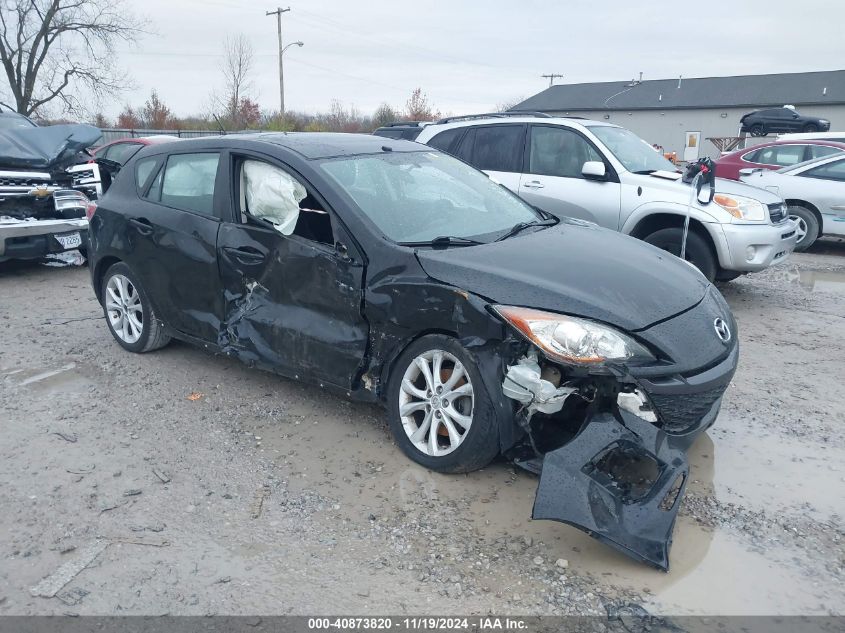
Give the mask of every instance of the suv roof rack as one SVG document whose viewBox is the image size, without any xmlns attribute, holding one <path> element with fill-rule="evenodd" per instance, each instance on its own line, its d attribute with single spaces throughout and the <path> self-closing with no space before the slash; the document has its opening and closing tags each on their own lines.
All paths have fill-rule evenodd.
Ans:
<svg viewBox="0 0 845 633">
<path fill-rule="evenodd" d="M 442 124 L 460 121 L 477 119 L 482 118 L 494 118 L 523 117 L 554 118 L 550 115 L 543 112 L 527 111 L 525 112 L 511 111 L 506 112 L 486 113 L 478 114 L 464 115 L 448 117 L 436 121 L 437 124 Z"/>
<path fill-rule="evenodd" d="M 388 123 L 380 127 L 398 127 L 402 126 L 411 127 L 423 127 L 431 122 L 425 121 L 398 121 L 394 122 Z"/>
</svg>

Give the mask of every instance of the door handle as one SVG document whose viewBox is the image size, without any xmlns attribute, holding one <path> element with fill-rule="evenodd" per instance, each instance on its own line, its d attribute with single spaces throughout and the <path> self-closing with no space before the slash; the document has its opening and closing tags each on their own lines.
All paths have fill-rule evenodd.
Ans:
<svg viewBox="0 0 845 633">
<path fill-rule="evenodd" d="M 149 220 L 145 218 L 131 218 L 128 222 L 139 233 L 146 236 L 153 234 L 153 227 Z"/>
<path fill-rule="evenodd" d="M 247 246 L 238 248 L 226 247 L 222 248 L 227 254 L 240 263 L 246 265 L 255 265 L 263 263 L 266 258 L 265 254 L 257 249 Z"/>
<path fill-rule="evenodd" d="M 544 188 L 544 186 L 541 182 L 534 180 L 536 181 L 531 181 L 524 183 L 523 182 L 523 187 L 531 189 L 539 189 Z"/>
</svg>

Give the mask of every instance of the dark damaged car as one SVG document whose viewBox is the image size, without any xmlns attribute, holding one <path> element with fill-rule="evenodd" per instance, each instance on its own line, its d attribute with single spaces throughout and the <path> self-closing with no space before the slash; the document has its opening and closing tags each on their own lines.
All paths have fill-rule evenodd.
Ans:
<svg viewBox="0 0 845 633">
<path fill-rule="evenodd" d="M 480 469 L 500 454 L 541 476 L 532 516 L 569 523 L 638 559 L 664 569 L 680 499 L 689 476 L 686 452 L 693 440 L 713 423 L 739 357 L 735 322 L 721 294 L 690 264 L 640 241 L 586 223 L 556 219 L 538 211 L 460 160 L 413 143 L 370 136 L 315 134 L 259 134 L 195 140 L 144 149 L 125 166 L 91 218 L 91 278 L 113 336 L 127 351 L 144 352 L 164 346 L 172 336 L 241 359 L 246 363 L 385 405 L 396 442 L 411 459 L 435 471 L 454 473 Z"/>
<path fill-rule="evenodd" d="M 0 111 L 0 262 L 12 259 L 37 259 L 52 254 L 75 249 L 85 250 L 87 245 L 87 225 L 86 210 L 89 200 L 97 197 L 101 183 L 99 165 L 90 162 L 90 156 L 84 151 L 101 137 L 100 130 L 91 126 L 70 124 L 39 127 L 22 115 L 8 111 Z"/>
</svg>

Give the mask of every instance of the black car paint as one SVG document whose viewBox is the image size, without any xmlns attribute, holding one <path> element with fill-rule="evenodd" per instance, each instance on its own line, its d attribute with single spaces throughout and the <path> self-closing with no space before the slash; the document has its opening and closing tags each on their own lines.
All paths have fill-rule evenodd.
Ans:
<svg viewBox="0 0 845 633">
<path fill-rule="evenodd" d="M 143 149 L 129 162 L 101 201 L 91 223 L 91 274 L 99 298 L 102 277 L 111 262 L 125 261 L 140 278 L 169 334 L 289 377 L 302 378 L 370 402 L 383 399 L 393 364 L 406 346 L 424 334 L 441 333 L 456 337 L 477 364 L 495 414 L 502 453 L 524 455 L 527 426 L 500 386 L 507 367 L 529 350 L 530 345 L 494 314 L 490 305 L 497 302 L 528 306 L 604 321 L 625 330 L 651 347 L 660 360 L 650 367 L 609 366 L 594 378 L 602 393 L 581 425 L 578 438 L 604 437 L 591 429 L 608 428 L 608 415 L 614 416 L 616 433 L 676 469 L 687 468 L 683 450 L 716 417 L 722 392 L 736 369 L 737 344 L 715 346 L 707 337 L 708 321 L 716 312 L 736 327 L 720 295 L 691 267 L 631 238 L 577 223 L 527 231 L 501 243 L 436 250 L 404 247 L 385 239 L 346 194 L 324 177 L 318 163 L 336 156 L 382 152 L 435 151 L 409 142 L 347 135 L 278 135 L 231 136 Z M 316 243 L 294 235 L 284 237 L 260 221 L 240 222 L 234 183 L 235 156 L 252 156 L 286 168 L 302 179 L 331 215 L 335 245 Z M 574 524 L 619 545 L 663 570 L 669 564 L 650 544 L 645 550 L 635 543 L 663 542 L 666 552 L 678 503 L 669 510 L 671 521 L 649 522 L 650 505 L 631 513 L 610 514 L 604 523 L 584 524 L 585 509 L 570 504 L 577 485 L 568 469 L 585 467 L 596 455 L 583 455 L 580 440 L 546 453 L 536 514 Z M 213 218 L 140 200 L 134 177 L 134 163 L 147 157 L 218 150 L 220 154 Z M 673 400 L 707 390 L 719 392 L 696 427 L 667 432 L 615 410 L 615 393 L 635 385 Z M 699 344 L 693 360 L 683 337 Z M 572 372 L 593 381 L 588 369 Z M 638 500 L 617 498 L 627 508 Z M 558 490 L 555 483 L 564 478 L 570 483 Z M 608 504 L 597 499 L 595 513 Z"/>
<path fill-rule="evenodd" d="M 771 108 L 747 113 L 741 117 L 740 121 L 742 133 L 751 131 L 759 126 L 764 134 L 775 133 L 801 132 L 810 129 L 817 131 L 828 131 L 830 127 L 830 122 L 817 117 L 802 115 L 790 108 Z"/>
</svg>

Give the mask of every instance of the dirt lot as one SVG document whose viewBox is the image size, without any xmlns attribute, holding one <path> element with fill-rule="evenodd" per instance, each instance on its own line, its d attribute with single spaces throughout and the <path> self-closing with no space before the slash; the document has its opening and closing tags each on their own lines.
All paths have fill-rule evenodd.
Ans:
<svg viewBox="0 0 845 633">
<path fill-rule="evenodd" d="M 404 458 L 392 443 L 380 408 L 353 403 L 179 343 L 145 356 L 126 353 L 110 338 L 84 268 L 0 264 L 0 614 L 203 614 L 426 613 L 601 614 L 614 605 L 635 603 L 656 614 L 845 614 L 845 558 L 842 523 L 845 496 L 845 243 L 826 241 L 778 269 L 738 280 L 722 288 L 740 323 L 741 364 L 716 426 L 691 449 L 692 481 L 677 525 L 669 574 L 643 567 L 566 525 L 529 521 L 536 479 L 502 462 L 466 477 L 431 474 Z M 63 564 L 67 584 L 52 583 Z"/>
</svg>

